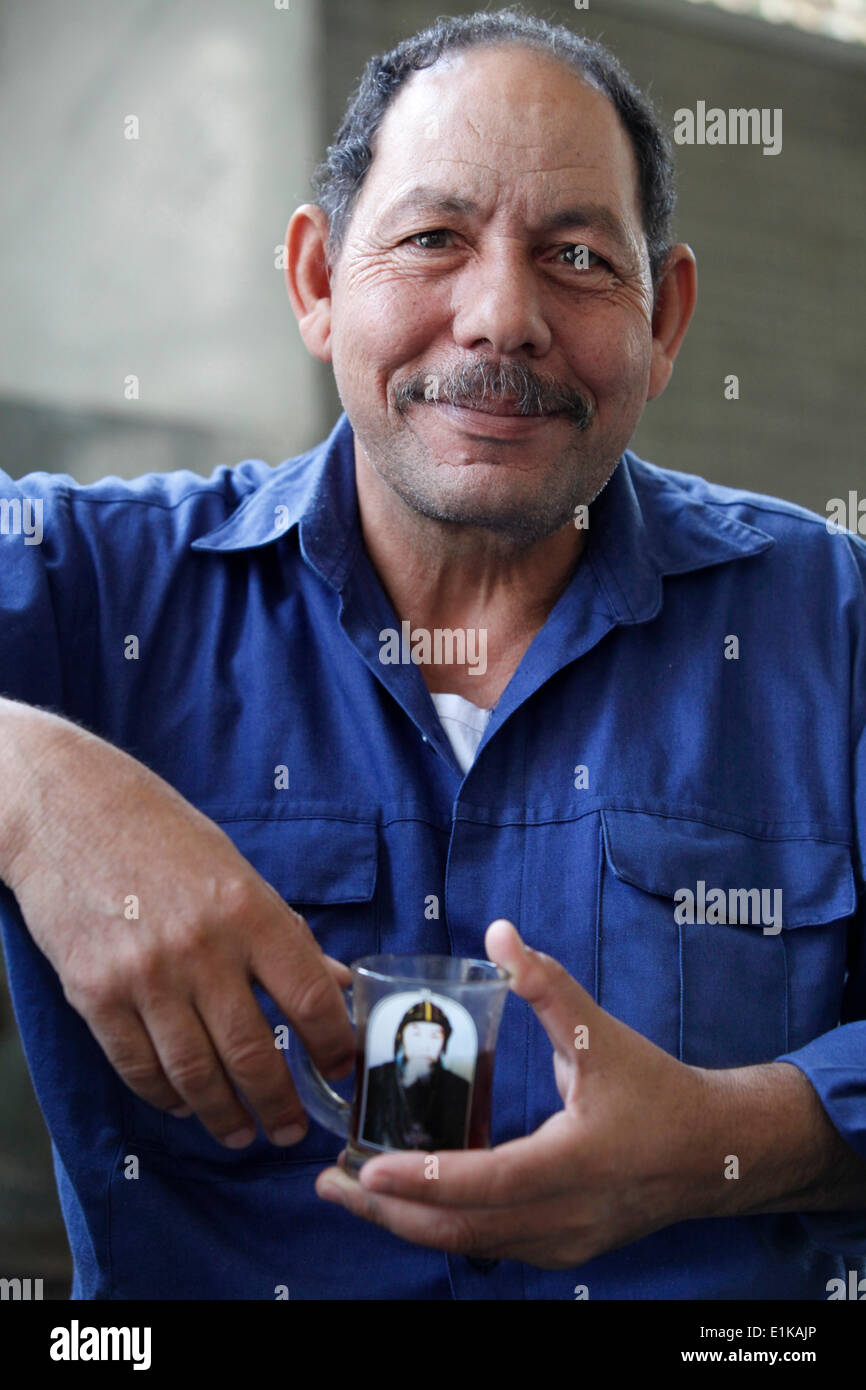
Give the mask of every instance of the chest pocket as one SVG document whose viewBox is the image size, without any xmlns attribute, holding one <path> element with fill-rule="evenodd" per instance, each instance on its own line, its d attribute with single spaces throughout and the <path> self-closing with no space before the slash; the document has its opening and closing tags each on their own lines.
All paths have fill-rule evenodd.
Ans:
<svg viewBox="0 0 866 1390">
<path fill-rule="evenodd" d="M 847 920 L 856 909 L 856 890 L 850 851 L 846 845 L 811 839 L 764 839 L 689 819 L 627 811 L 602 811 L 603 852 L 599 918 L 599 1000 L 602 1006 L 688 1064 L 711 1067 L 748 1065 L 768 1061 L 834 1027 L 839 1021 L 846 969 Z"/>
<path fill-rule="evenodd" d="M 320 817 L 275 820 L 247 819 L 220 822 L 221 827 L 262 877 L 273 886 L 283 899 L 304 917 L 324 952 L 347 963 L 376 950 L 378 933 L 374 909 L 378 846 L 377 827 L 372 823 Z"/>
<path fill-rule="evenodd" d="M 251 817 L 217 821 L 243 855 L 284 900 L 305 918 L 323 952 L 347 963 L 378 950 L 375 892 L 377 872 L 378 837 L 376 824 L 324 817 L 307 817 L 275 820 Z M 335 1159 L 343 1145 L 341 1139 L 311 1121 L 305 1141 L 289 1149 L 276 1148 L 260 1135 L 247 1150 L 231 1151 L 219 1145 L 195 1117 L 178 1120 L 137 1103 L 133 1127 L 145 1139 L 151 1138 L 179 1159 L 202 1160 L 214 1176 L 252 1174 L 271 1165 L 300 1164 Z M 257 986 L 254 994 L 272 1030 L 287 1021 L 265 991 Z M 288 1054 L 296 1042 L 290 1032 Z"/>
</svg>

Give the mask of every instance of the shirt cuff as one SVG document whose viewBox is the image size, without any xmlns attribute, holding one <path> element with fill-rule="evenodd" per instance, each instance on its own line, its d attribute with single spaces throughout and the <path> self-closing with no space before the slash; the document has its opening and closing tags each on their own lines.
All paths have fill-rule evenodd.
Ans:
<svg viewBox="0 0 866 1390">
<path fill-rule="evenodd" d="M 843 1025 L 815 1039 L 803 1047 L 774 1059 L 795 1065 L 812 1084 L 830 1120 L 841 1136 L 862 1159 L 866 1160 L 866 1021 Z M 823 1249 L 859 1260 L 866 1258 L 866 1209 L 854 1211 L 811 1212 L 796 1214 L 815 1244 Z"/>
</svg>

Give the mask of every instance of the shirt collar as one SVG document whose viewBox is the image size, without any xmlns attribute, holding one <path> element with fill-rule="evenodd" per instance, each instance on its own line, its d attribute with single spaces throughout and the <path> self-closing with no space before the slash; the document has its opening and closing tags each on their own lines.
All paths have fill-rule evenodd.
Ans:
<svg viewBox="0 0 866 1390">
<path fill-rule="evenodd" d="M 662 603 L 661 579 L 666 575 L 682 574 L 758 554 L 776 544 L 773 536 L 732 516 L 717 504 L 700 500 L 695 491 L 696 478 L 660 469 L 626 450 L 605 488 L 590 508 L 586 556 L 594 570 L 616 620 L 623 623 L 643 622 L 657 615 Z"/>
<path fill-rule="evenodd" d="M 222 523 L 191 543 L 193 549 L 220 552 L 234 552 L 262 547 L 280 540 L 298 526 L 302 555 L 328 583 L 339 589 L 350 571 L 361 537 L 354 476 L 354 436 L 345 412 L 339 418 L 327 440 L 306 453 L 281 463 Z"/>
<path fill-rule="evenodd" d="M 661 606 L 661 576 L 688 572 L 760 553 L 774 544 L 773 537 L 695 496 L 692 477 L 659 469 L 626 450 L 605 488 L 589 509 L 587 555 L 616 620 L 628 624 L 653 618 Z M 276 542 L 297 526 L 302 557 L 335 589 L 341 590 L 353 568 L 362 541 L 354 474 L 354 435 L 346 413 L 341 414 L 327 440 L 301 456 L 285 461 L 219 526 L 192 542 L 193 549 L 225 553 L 257 548 Z"/>
</svg>

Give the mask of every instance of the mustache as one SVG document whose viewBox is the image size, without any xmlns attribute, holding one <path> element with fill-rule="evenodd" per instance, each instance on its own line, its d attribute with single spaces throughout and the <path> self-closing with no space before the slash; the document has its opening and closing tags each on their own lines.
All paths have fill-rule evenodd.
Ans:
<svg viewBox="0 0 866 1390">
<path fill-rule="evenodd" d="M 534 373 L 524 363 L 494 362 L 482 359 L 439 369 L 419 371 L 398 384 L 394 396 L 395 408 L 402 416 L 414 402 L 432 401 L 463 407 L 485 408 L 497 403 L 507 402 L 514 406 L 515 413 L 526 416 L 540 416 L 557 413 L 565 413 L 580 430 L 586 429 L 596 414 L 594 407 L 580 392 L 559 382 L 551 375 Z"/>
</svg>

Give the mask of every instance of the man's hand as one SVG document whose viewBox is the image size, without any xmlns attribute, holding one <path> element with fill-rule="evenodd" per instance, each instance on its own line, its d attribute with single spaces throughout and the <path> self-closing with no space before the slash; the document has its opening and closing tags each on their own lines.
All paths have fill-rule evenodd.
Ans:
<svg viewBox="0 0 866 1390">
<path fill-rule="evenodd" d="M 811 1191 L 823 1171 L 846 1172 L 854 1185 L 838 1190 L 866 1195 L 866 1167 L 833 1131 L 810 1083 L 792 1064 L 784 1063 L 712 1072 L 685 1065 L 600 1008 L 556 960 L 525 948 L 512 924 L 498 920 L 487 930 L 487 955 L 512 973 L 512 988 L 534 1008 L 553 1045 L 553 1066 L 563 1108 L 531 1135 L 488 1150 L 438 1153 L 438 1177 L 434 1179 L 422 1153 L 390 1154 L 365 1162 L 356 1181 L 340 1167 L 323 1170 L 315 1183 L 318 1194 L 414 1243 L 478 1257 L 516 1259 L 545 1268 L 569 1268 L 680 1220 L 758 1210 L 801 1210 L 791 1193 L 802 1198 L 802 1209 L 826 1206 L 826 1185 L 820 1198 Z M 729 1161 L 738 1156 L 739 1173 L 734 1174 Z"/>
<path fill-rule="evenodd" d="M 347 1074 L 354 1057 L 354 1039 L 339 988 L 351 979 L 345 966 L 323 955 L 308 927 L 242 857 L 222 830 L 140 763 L 64 720 L 1 700 L 0 774 L 16 788 L 16 815 L 5 815 L 0 853 L 0 876 L 14 892 L 31 935 L 58 972 L 68 1002 L 83 1016 L 114 1068 L 137 1095 L 156 1107 L 184 1115 L 195 1111 L 214 1137 L 230 1147 L 243 1147 L 255 1137 L 254 1123 L 234 1088 L 248 1101 L 274 1144 L 298 1143 L 308 1123 L 284 1059 L 250 986 L 258 981 L 296 1029 L 320 1071 L 333 1078 Z M 139 917 L 128 919 L 124 910 L 134 895 Z"/>
</svg>

